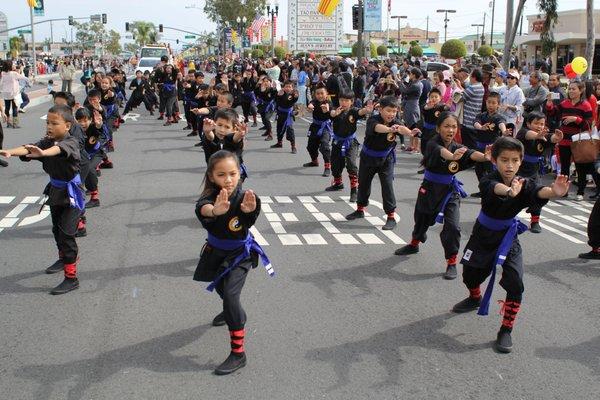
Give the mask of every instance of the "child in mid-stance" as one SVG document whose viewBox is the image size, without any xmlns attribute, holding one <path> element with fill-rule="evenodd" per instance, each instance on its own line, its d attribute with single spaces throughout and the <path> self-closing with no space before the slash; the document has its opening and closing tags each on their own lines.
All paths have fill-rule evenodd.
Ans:
<svg viewBox="0 0 600 400">
<path fill-rule="evenodd" d="M 330 144 L 333 128 L 330 115 L 332 104 L 328 99 L 327 89 L 324 84 L 318 84 L 315 90 L 315 97 L 308 106 L 313 115 L 313 119 L 311 125 L 309 126 L 307 150 L 311 158 L 310 162 L 303 164 L 304 167 L 314 167 L 319 165 L 318 156 L 320 150 L 324 161 L 324 171 L 322 175 L 327 178 L 331 173 L 331 148 Z"/>
<path fill-rule="evenodd" d="M 461 261 L 463 265 L 463 281 L 469 291 L 470 296 L 453 306 L 453 312 L 462 313 L 479 309 L 478 315 L 487 315 L 495 279 L 496 267 L 502 267 L 502 277 L 499 284 L 507 291 L 505 302 L 502 302 L 503 320 L 494 345 L 499 352 L 508 353 L 512 351 L 512 341 L 511 334 L 517 314 L 520 309 L 523 290 L 523 255 L 517 235 L 528 229 L 516 216 L 524 209 L 533 206 L 543 206 L 549 199 L 560 197 L 568 192 L 569 182 L 567 176 L 558 176 L 552 185 L 548 187 L 537 184 L 534 179 L 516 176 L 523 160 L 524 148 L 522 142 L 510 137 L 502 137 L 497 139 L 492 148 L 492 162 L 496 165 L 496 170 L 483 177 L 479 185 L 482 197 L 481 208 Z M 480 286 L 491 273 L 489 284 L 482 298 Z"/>
<path fill-rule="evenodd" d="M 240 164 L 235 154 L 222 149 L 210 157 L 205 176 L 205 186 L 200 198 L 197 202 L 195 212 L 202 225 L 208 232 L 207 242 L 203 247 L 198 265 L 194 275 L 194 281 L 211 282 L 207 289 L 211 291 L 216 288 L 217 292 L 223 301 L 223 312 L 217 315 L 212 322 L 215 327 L 227 324 L 230 332 L 231 352 L 229 356 L 214 372 L 219 375 L 229 374 L 245 366 L 246 358 L 244 346 L 246 314 L 239 300 L 249 269 L 257 267 L 259 255 L 269 275 L 273 276 L 274 272 L 266 255 L 249 231 L 256 221 L 260 213 L 260 198 L 250 190 L 242 191 L 240 179 Z"/>
<path fill-rule="evenodd" d="M 294 83 L 290 81 L 286 81 L 283 85 L 282 89 L 278 92 L 275 98 L 275 102 L 277 107 L 277 143 L 269 147 L 274 148 L 282 148 L 283 146 L 282 142 L 284 137 L 291 143 L 291 153 L 296 155 L 297 151 L 295 144 L 295 135 L 293 126 L 294 120 L 294 106 L 298 99 L 299 95 L 297 91 L 294 87 Z"/>
<path fill-rule="evenodd" d="M 59 254 L 59 260 L 55 264 L 63 263 L 65 280 L 49 292 L 55 295 L 64 294 L 79 287 L 77 276 L 78 250 L 75 236 L 80 215 L 85 206 L 85 198 L 81 187 L 80 168 L 80 152 L 78 139 L 70 135 L 69 131 L 74 120 L 71 108 L 63 105 L 51 107 L 47 114 L 46 137 L 34 144 L 26 145 L 7 150 L 0 150 L 0 156 L 6 157 L 19 156 L 24 161 L 39 159 L 42 163 L 43 169 L 50 177 L 50 182 L 43 193 L 48 197 L 46 202 L 50 207 L 51 217 L 53 225 L 52 229 Z"/>
</svg>

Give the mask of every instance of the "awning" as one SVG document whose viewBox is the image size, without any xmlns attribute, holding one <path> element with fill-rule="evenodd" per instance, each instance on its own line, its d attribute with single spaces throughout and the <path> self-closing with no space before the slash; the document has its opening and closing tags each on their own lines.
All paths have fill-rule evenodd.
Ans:
<svg viewBox="0 0 600 400">
<path fill-rule="evenodd" d="M 571 32 L 567 33 L 560 33 L 556 34 L 554 39 L 557 44 L 584 43 L 587 41 L 587 37 L 586 33 L 576 33 Z M 533 44 L 540 45 L 541 43 L 540 34 L 529 34 L 515 37 L 514 45 L 522 45 Z M 600 38 L 596 38 L 596 42 L 600 42 Z"/>
</svg>

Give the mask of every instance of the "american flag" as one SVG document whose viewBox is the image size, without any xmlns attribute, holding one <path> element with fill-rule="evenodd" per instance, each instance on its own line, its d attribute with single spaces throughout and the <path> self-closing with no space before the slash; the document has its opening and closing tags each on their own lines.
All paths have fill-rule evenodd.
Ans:
<svg viewBox="0 0 600 400">
<path fill-rule="evenodd" d="M 251 29 L 255 32 L 260 32 L 263 25 L 267 22 L 267 18 L 264 16 L 257 16 L 253 22 L 251 26 Z"/>
</svg>

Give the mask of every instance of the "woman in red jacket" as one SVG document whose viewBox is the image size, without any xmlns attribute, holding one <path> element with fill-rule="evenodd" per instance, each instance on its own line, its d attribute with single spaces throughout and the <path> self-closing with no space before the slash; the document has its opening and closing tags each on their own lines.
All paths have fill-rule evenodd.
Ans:
<svg viewBox="0 0 600 400">
<path fill-rule="evenodd" d="M 571 151 L 572 135 L 584 132 L 591 134 L 592 122 L 592 108 L 590 104 L 586 99 L 585 90 L 585 84 L 580 81 L 574 81 L 569 84 L 568 93 L 568 98 L 559 104 L 555 106 L 549 94 L 546 104 L 546 109 L 549 115 L 558 115 L 561 124 L 560 128 L 564 135 L 563 139 L 559 144 L 559 150 L 561 170 L 561 174 L 569 177 L 572 155 Z M 582 201 L 586 185 L 586 176 L 593 171 L 593 163 L 575 163 L 577 174 L 577 200 Z"/>
</svg>

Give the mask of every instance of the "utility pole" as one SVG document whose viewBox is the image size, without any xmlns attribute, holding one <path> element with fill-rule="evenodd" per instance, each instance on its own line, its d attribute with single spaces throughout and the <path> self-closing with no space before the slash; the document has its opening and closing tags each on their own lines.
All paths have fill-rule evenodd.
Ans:
<svg viewBox="0 0 600 400">
<path fill-rule="evenodd" d="M 34 7 L 30 7 L 30 16 L 31 26 L 32 48 L 32 76 L 35 77 L 35 73 L 37 69 L 36 55 L 35 42 L 34 17 L 33 8 Z"/>
<path fill-rule="evenodd" d="M 472 24 L 471 26 L 475 27 L 477 28 L 477 32 L 476 37 L 474 43 L 474 47 L 473 51 L 476 52 L 479 46 L 477 46 L 477 41 L 479 38 L 479 28 L 485 26 L 482 24 Z"/>
<path fill-rule="evenodd" d="M 429 26 L 429 16 L 427 16 L 426 19 L 427 23 L 426 21 L 426 41 L 428 45 L 429 43 L 429 30 L 428 32 Z"/>
<path fill-rule="evenodd" d="M 495 7 L 495 1 L 497 0 L 492 0 L 492 5 L 491 24 L 490 45 L 493 49 L 493 43 L 494 29 L 494 25 Z"/>
<path fill-rule="evenodd" d="M 486 13 L 484 12 L 482 28 L 481 43 L 481 45 L 485 45 L 485 27 Z"/>
<path fill-rule="evenodd" d="M 53 34 L 53 24 L 51 20 L 50 25 L 51 41 L 51 43 L 54 43 Z"/>
<path fill-rule="evenodd" d="M 449 19 L 448 18 L 448 13 L 456 13 L 456 10 L 440 9 L 439 10 L 438 8 L 437 13 L 443 13 L 445 14 L 444 23 L 444 42 L 448 41 L 447 40 L 447 28 Z"/>
<path fill-rule="evenodd" d="M 358 0 L 359 11 L 360 15 L 359 22 L 357 32 L 357 57 L 359 64 L 364 54 L 363 35 L 364 21 L 364 17 L 363 0 Z"/>
</svg>

